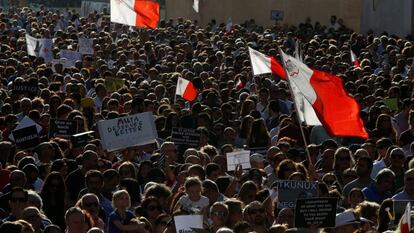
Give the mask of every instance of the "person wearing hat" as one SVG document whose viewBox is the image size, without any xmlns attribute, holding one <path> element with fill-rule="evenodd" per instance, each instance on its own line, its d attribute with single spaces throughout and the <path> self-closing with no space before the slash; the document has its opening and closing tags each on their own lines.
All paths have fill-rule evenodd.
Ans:
<svg viewBox="0 0 414 233">
<path fill-rule="evenodd" d="M 333 232 L 336 233 L 352 233 L 356 231 L 359 228 L 361 221 L 352 210 L 347 210 L 343 212 L 336 215 L 335 222 L 335 227 Z"/>
</svg>

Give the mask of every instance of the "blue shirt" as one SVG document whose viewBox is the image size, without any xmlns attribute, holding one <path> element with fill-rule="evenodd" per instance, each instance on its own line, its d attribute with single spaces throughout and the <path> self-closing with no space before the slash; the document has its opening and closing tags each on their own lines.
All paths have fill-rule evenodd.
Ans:
<svg viewBox="0 0 414 233">
<path fill-rule="evenodd" d="M 405 190 L 402 191 L 396 194 L 392 197 L 392 199 L 397 200 L 413 200 Z"/>
<path fill-rule="evenodd" d="M 374 182 L 367 187 L 362 190 L 365 196 L 367 201 L 370 201 L 375 202 L 379 204 L 381 204 L 383 200 L 393 197 L 392 196 L 391 192 L 379 193 Z"/>
<path fill-rule="evenodd" d="M 119 221 L 123 224 L 126 225 L 128 225 L 134 217 L 134 215 L 131 211 L 127 210 L 126 212 L 126 216 L 124 219 L 115 211 L 114 211 L 109 215 L 107 225 L 107 233 L 123 233 L 123 231 L 117 228 L 115 224 L 114 225 L 114 221 L 118 220 Z"/>
</svg>

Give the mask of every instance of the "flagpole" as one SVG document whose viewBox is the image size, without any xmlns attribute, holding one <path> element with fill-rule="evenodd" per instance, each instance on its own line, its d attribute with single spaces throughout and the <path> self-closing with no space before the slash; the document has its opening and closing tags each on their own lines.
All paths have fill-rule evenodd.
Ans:
<svg viewBox="0 0 414 233">
<path fill-rule="evenodd" d="M 294 104 L 296 112 L 296 117 L 299 124 L 299 126 L 304 143 L 307 156 L 307 160 L 309 161 L 308 168 L 310 168 L 311 164 L 313 167 L 313 165 L 308 147 L 307 141 L 305 136 L 304 131 L 302 126 L 302 122 L 299 116 L 299 108 L 294 100 L 294 99 L 293 100 L 293 104 Z M 286 79 L 287 77 L 289 89 L 292 97 L 294 98 L 294 94 L 292 88 L 286 68 L 286 65 L 284 59 L 283 60 L 282 50 L 278 46 L 280 56 L 282 57 L 281 61 L 285 74 Z"/>
</svg>

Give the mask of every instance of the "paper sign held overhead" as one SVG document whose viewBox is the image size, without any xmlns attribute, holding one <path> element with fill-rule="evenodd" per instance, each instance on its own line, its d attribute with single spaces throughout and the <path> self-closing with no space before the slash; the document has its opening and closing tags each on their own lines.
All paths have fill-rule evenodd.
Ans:
<svg viewBox="0 0 414 233">
<path fill-rule="evenodd" d="M 148 112 L 127 116 L 109 120 L 103 120 L 98 122 L 98 126 L 99 132 L 101 139 L 101 143 L 104 150 L 112 151 L 126 148 L 134 146 L 150 144 L 155 142 L 158 137 L 152 113 Z"/>
<path fill-rule="evenodd" d="M 236 166 L 239 165 L 243 166 L 242 167 L 242 169 L 246 169 L 251 168 L 250 159 L 250 152 L 249 150 L 245 150 L 243 151 L 242 151 L 227 153 L 227 169 L 228 171 L 232 171 L 236 170 Z"/>
<path fill-rule="evenodd" d="M 76 120 L 66 120 L 50 119 L 49 130 L 49 138 L 56 137 L 70 138 L 72 135 L 76 134 L 77 130 L 77 124 Z"/>
</svg>

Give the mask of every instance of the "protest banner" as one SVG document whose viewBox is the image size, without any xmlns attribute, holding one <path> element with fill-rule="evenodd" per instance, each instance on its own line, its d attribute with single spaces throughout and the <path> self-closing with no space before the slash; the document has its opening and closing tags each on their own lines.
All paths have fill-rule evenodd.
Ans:
<svg viewBox="0 0 414 233">
<path fill-rule="evenodd" d="M 180 152 L 184 152 L 186 149 L 191 148 L 197 148 L 199 144 L 200 138 L 200 133 L 195 130 L 196 129 L 184 128 L 173 128 L 171 134 L 172 141 L 174 142 Z"/>
<path fill-rule="evenodd" d="M 393 221 L 394 226 L 396 226 L 398 225 L 401 218 L 405 211 L 407 204 L 410 200 L 393 200 L 393 213 L 394 219 L 393 217 L 394 223 Z M 413 210 L 414 205 L 414 201 L 411 200 L 411 210 Z"/>
<path fill-rule="evenodd" d="M 285 180 L 277 181 L 278 195 L 278 209 L 287 208 L 295 208 L 297 199 L 303 199 L 315 197 L 317 196 L 318 185 L 317 182 L 307 181 Z"/>
<path fill-rule="evenodd" d="M 53 58 L 53 43 L 52 39 L 45 39 L 47 38 L 38 39 L 27 34 L 26 33 L 26 37 L 27 53 L 31 56 L 40 57 L 44 58 L 45 63 L 49 63 Z"/>
<path fill-rule="evenodd" d="M 27 116 L 26 116 L 22 118 L 22 119 L 19 123 L 14 129 L 15 130 L 17 130 L 25 128 L 31 126 L 35 126 L 36 130 L 37 130 L 37 134 L 41 134 L 40 133 L 42 130 L 42 126 L 41 126 L 34 121 L 30 118 Z M 12 141 L 16 141 L 12 133 L 11 135 L 10 133 L 9 138 Z"/>
<path fill-rule="evenodd" d="M 203 229 L 203 216 L 201 215 L 177 215 L 179 216 L 174 216 L 174 221 L 177 233 L 191 233 L 193 232 L 192 228 Z"/>
<path fill-rule="evenodd" d="M 310 226 L 314 226 L 318 228 L 327 228 L 335 226 L 335 221 L 337 205 L 337 198 L 311 198 L 309 199 L 299 199 L 296 201 L 295 216 L 294 220 L 296 228 L 309 228 Z"/>
<path fill-rule="evenodd" d="M 84 55 L 90 55 L 94 54 L 93 43 L 93 39 L 87 38 L 79 38 L 78 45 L 78 52 Z"/>
<path fill-rule="evenodd" d="M 72 146 L 74 149 L 83 147 L 84 146 L 93 138 L 92 136 L 94 133 L 94 131 L 89 131 L 81 133 L 73 135 L 72 135 L 70 139 L 71 139 Z"/>
<path fill-rule="evenodd" d="M 51 66 L 53 71 L 56 72 L 55 67 L 56 64 L 61 64 L 63 67 L 63 69 L 69 68 L 74 66 L 74 65 L 73 61 L 71 61 L 65 58 L 60 58 L 62 59 L 53 59 L 51 62 Z"/>
<path fill-rule="evenodd" d="M 127 116 L 109 120 L 102 120 L 98 122 L 98 126 L 99 132 L 101 139 L 101 143 L 104 150 L 112 151 L 120 149 L 127 148 L 133 146 L 144 145 L 154 143 L 158 137 L 152 113 L 148 112 Z"/>
<path fill-rule="evenodd" d="M 77 130 L 77 122 L 74 120 L 66 120 L 50 119 L 49 128 L 49 138 L 56 137 L 70 138 L 72 135 L 76 134 Z"/>
<path fill-rule="evenodd" d="M 250 151 L 248 150 L 242 150 L 244 151 L 240 151 L 228 153 L 226 154 L 227 162 L 227 170 L 229 171 L 233 171 L 235 170 L 237 165 L 241 165 L 242 167 L 242 169 L 246 169 L 251 168 L 250 159 Z"/>
<path fill-rule="evenodd" d="M 40 143 L 39 136 L 37 130 L 36 125 L 32 125 L 27 127 L 13 130 L 12 133 L 16 146 L 21 149 L 26 149 L 31 148 L 36 146 Z"/>
<path fill-rule="evenodd" d="M 111 92 L 115 92 L 117 91 L 124 86 L 125 81 L 123 79 L 113 78 L 108 77 L 106 78 L 105 79 L 105 86 L 107 90 L 107 91 Z"/>
<path fill-rule="evenodd" d="M 12 92 L 15 94 L 26 94 L 31 98 L 37 95 L 39 90 L 38 84 L 37 80 L 32 81 L 32 80 L 28 81 L 25 81 L 21 82 L 13 83 L 12 88 Z"/>
<path fill-rule="evenodd" d="M 80 60 L 82 60 L 82 54 L 80 52 L 69 50 L 60 50 L 60 58 L 65 58 L 69 60 L 75 61 Z"/>
<path fill-rule="evenodd" d="M 60 59 L 66 59 L 68 60 L 65 65 L 69 65 L 69 67 L 71 67 L 75 65 L 76 61 L 80 60 L 81 62 L 82 58 L 82 54 L 80 52 L 68 50 L 60 50 Z"/>
</svg>

